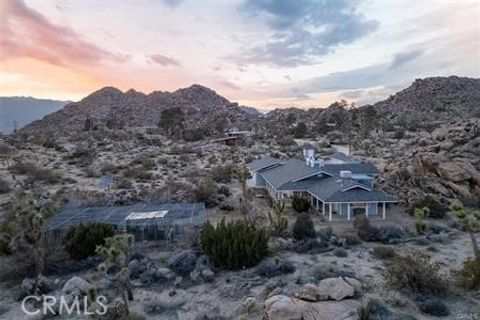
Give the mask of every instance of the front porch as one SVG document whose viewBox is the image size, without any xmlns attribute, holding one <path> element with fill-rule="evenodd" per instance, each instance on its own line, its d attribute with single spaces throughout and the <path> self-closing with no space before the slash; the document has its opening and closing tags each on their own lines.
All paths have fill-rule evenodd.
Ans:
<svg viewBox="0 0 480 320">
<path fill-rule="evenodd" d="M 387 202 L 374 201 L 352 202 L 324 202 L 313 195 L 309 193 L 310 203 L 312 208 L 319 213 L 327 217 L 328 221 L 348 221 L 352 220 L 359 215 L 364 215 L 370 219 L 377 219 L 386 220 Z"/>
</svg>

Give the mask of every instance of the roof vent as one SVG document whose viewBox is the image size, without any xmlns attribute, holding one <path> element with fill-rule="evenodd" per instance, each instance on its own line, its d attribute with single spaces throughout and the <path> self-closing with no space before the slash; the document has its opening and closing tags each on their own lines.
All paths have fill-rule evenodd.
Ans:
<svg viewBox="0 0 480 320">
<path fill-rule="evenodd" d="M 343 170 L 341 171 L 340 172 L 340 177 L 343 178 L 352 178 L 352 172 L 347 170 Z"/>
</svg>

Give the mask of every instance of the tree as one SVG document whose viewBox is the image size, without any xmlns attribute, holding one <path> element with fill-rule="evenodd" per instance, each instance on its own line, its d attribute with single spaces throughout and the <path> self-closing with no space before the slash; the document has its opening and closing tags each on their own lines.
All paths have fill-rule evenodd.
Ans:
<svg viewBox="0 0 480 320">
<path fill-rule="evenodd" d="M 98 267 L 98 270 L 103 273 L 105 278 L 115 283 L 117 289 L 120 294 L 124 304 L 127 316 L 129 314 L 128 301 L 133 301 L 134 298 L 132 288 L 130 281 L 130 274 L 131 272 L 128 266 L 131 259 L 134 240 L 134 236 L 130 234 L 121 234 L 105 239 L 105 245 L 97 247 L 96 252 L 105 259 Z"/>
<path fill-rule="evenodd" d="M 161 112 L 161 117 L 159 121 L 158 126 L 163 129 L 168 136 L 172 136 L 180 134 L 183 130 L 185 118 L 183 110 L 179 107 L 174 107 L 166 109 Z"/>
<path fill-rule="evenodd" d="M 40 274 L 43 270 L 45 265 L 46 252 L 45 241 L 45 235 L 42 229 L 45 215 L 46 212 L 35 205 L 34 198 L 28 194 L 21 194 L 15 200 L 14 205 L 15 219 L 13 222 L 13 232 L 12 243 L 13 251 L 18 253 L 26 250 L 28 256 L 33 258 L 36 273 Z"/>
<path fill-rule="evenodd" d="M 253 178 L 252 177 L 248 168 L 244 166 L 237 166 L 233 168 L 232 169 L 232 177 L 236 179 L 240 184 L 241 189 L 242 193 L 242 197 L 245 199 L 249 199 L 249 196 L 247 188 L 247 180 L 251 178 Z"/>
<path fill-rule="evenodd" d="M 240 220 L 227 222 L 223 219 L 214 227 L 208 221 L 201 231 L 201 245 L 206 255 L 210 257 L 217 266 L 224 267 L 228 269 L 238 269 L 244 267 L 250 267 L 255 265 L 268 253 L 268 237 L 267 233 L 264 229 L 255 227 L 255 224 Z"/>
<path fill-rule="evenodd" d="M 274 202 L 272 207 L 274 216 L 271 212 L 268 212 L 268 216 L 270 223 L 271 228 L 274 234 L 280 235 L 281 234 L 287 229 L 288 225 L 288 221 L 287 219 L 283 217 L 283 215 L 285 208 L 285 203 L 283 200 L 279 199 Z"/>
<path fill-rule="evenodd" d="M 475 259 L 480 261 L 480 250 L 475 233 L 480 231 L 480 214 L 478 211 L 472 212 L 467 211 L 460 203 L 453 203 L 450 205 L 450 209 L 456 219 L 460 221 L 463 225 L 466 231 L 469 233 L 473 249 Z"/>
<path fill-rule="evenodd" d="M 64 240 L 65 248 L 71 258 L 78 260 L 82 260 L 94 255 L 97 247 L 105 244 L 105 239 L 114 235 L 114 231 L 111 225 L 99 223 L 90 223 L 85 225 L 71 226 L 68 230 Z"/>
<path fill-rule="evenodd" d="M 296 126 L 294 130 L 294 137 L 298 139 L 303 138 L 306 136 L 308 129 L 305 123 L 303 122 L 299 122 Z"/>
<path fill-rule="evenodd" d="M 315 231 L 313 223 L 308 214 L 304 213 L 303 213 L 298 216 L 298 217 L 293 227 L 293 235 L 296 240 L 301 240 L 307 238 L 314 238 L 315 236 Z"/>
</svg>

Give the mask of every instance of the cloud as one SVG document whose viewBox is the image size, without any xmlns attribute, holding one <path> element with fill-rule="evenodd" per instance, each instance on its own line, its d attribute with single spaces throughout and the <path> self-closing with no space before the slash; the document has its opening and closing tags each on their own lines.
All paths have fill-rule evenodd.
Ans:
<svg viewBox="0 0 480 320">
<path fill-rule="evenodd" d="M 171 8 L 175 8 L 179 6 L 182 2 L 182 0 L 162 0 L 162 2 L 166 5 Z"/>
<path fill-rule="evenodd" d="M 241 90 L 241 88 L 235 84 L 226 80 L 221 80 L 220 82 L 219 80 L 219 85 L 223 86 L 223 87 L 234 90 Z"/>
<path fill-rule="evenodd" d="M 413 60 L 423 54 L 423 50 L 419 49 L 397 53 L 394 57 L 390 65 L 389 69 L 395 69 Z"/>
<path fill-rule="evenodd" d="M 161 54 L 155 54 L 149 56 L 149 61 L 163 66 L 179 66 L 180 64 L 178 61 L 172 58 L 165 56 Z"/>
<path fill-rule="evenodd" d="M 263 44 L 251 47 L 244 52 L 232 58 L 237 62 L 242 64 L 263 63 L 276 66 L 294 67 L 301 65 L 307 65 L 316 63 L 319 56 L 325 55 L 333 51 L 337 46 L 350 43 L 377 29 L 377 21 L 368 20 L 361 14 L 357 12 L 354 2 L 345 0 L 300 0 L 296 1 L 284 0 L 273 1 L 269 0 L 248 0 L 242 10 L 251 18 L 262 19 L 273 33 L 271 37 Z"/>
<path fill-rule="evenodd" d="M 51 23 L 46 17 L 25 5 L 24 0 L 14 0 L 10 1 L 1 1 L 0 8 L 3 17 L 0 23 L 0 33 L 3 35 L 0 38 L 0 58 L 4 59 L 28 57 L 47 62 L 54 65 L 63 66 L 75 64 L 82 65 L 95 65 L 100 63 L 105 60 L 121 62 L 125 61 L 127 57 L 123 55 L 111 53 L 86 40 L 72 29 L 67 26 L 63 26 Z"/>
</svg>

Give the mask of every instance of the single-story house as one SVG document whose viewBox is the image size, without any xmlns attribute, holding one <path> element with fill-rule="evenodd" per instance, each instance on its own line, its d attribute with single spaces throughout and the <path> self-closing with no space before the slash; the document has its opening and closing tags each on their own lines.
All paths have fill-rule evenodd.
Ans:
<svg viewBox="0 0 480 320">
<path fill-rule="evenodd" d="M 252 177 L 248 182 L 249 187 L 265 189 L 273 199 L 288 199 L 294 196 L 299 196 L 309 199 L 313 208 L 324 215 L 328 215 L 328 220 L 350 220 L 358 214 L 364 214 L 368 217 L 386 218 L 387 205 L 399 202 L 394 196 L 374 188 L 374 179 L 379 173 L 375 166 L 369 163 L 363 163 L 353 157 L 337 153 L 325 159 L 317 159 L 313 149 L 304 149 L 305 161 L 293 158 L 285 161 L 270 157 L 264 157 L 249 163 L 249 169 Z"/>
</svg>

